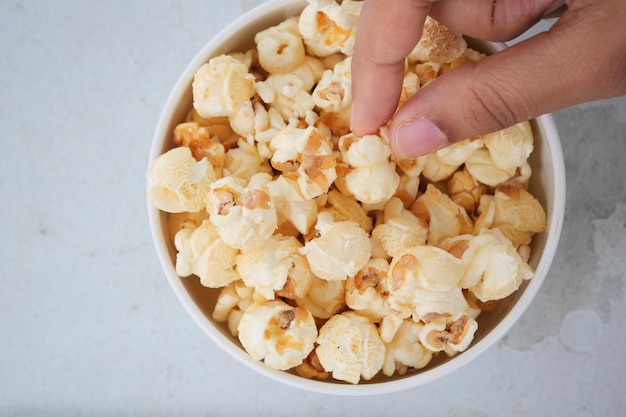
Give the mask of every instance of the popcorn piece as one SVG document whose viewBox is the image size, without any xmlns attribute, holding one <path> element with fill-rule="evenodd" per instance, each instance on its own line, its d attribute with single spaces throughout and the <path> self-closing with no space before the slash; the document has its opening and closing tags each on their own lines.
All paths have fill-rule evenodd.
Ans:
<svg viewBox="0 0 626 417">
<path fill-rule="evenodd" d="M 304 61 L 305 54 L 303 42 L 298 30 L 298 18 L 294 17 L 285 20 L 278 25 L 271 27 L 256 34 L 255 41 L 257 47 L 259 63 L 264 70 L 271 74 L 281 72 L 286 73 L 292 71 Z"/>
<path fill-rule="evenodd" d="M 385 259 L 377 258 L 371 258 L 363 268 L 353 277 L 347 279 L 345 299 L 347 306 L 361 315 L 367 317 L 373 322 L 380 322 L 382 318 L 391 313 L 386 300 L 388 295 L 387 287 L 387 274 L 389 265 Z"/>
<path fill-rule="evenodd" d="M 223 145 L 226 150 L 230 149 L 236 146 L 237 141 L 240 137 L 233 130 L 230 124 L 228 117 L 223 117 L 205 118 L 199 115 L 193 106 L 187 115 L 185 122 L 189 123 L 191 122 L 196 123 L 207 130 L 211 138 L 216 139 Z"/>
<path fill-rule="evenodd" d="M 405 209 L 401 200 L 397 198 L 393 198 L 385 205 L 384 214 L 384 223 L 377 225 L 372 232 L 372 238 L 379 240 L 386 253 L 389 257 L 393 257 L 399 250 L 409 247 L 425 245 L 428 234 L 428 227 L 425 221 L 419 219 L 409 211 Z"/>
<path fill-rule="evenodd" d="M 375 326 L 366 318 L 351 312 L 347 312 L 333 316 L 320 329 L 318 340 L 319 346 L 315 349 L 320 362 L 326 371 L 332 372 L 334 378 L 354 384 L 358 383 L 361 378 L 369 380 L 381 370 L 385 359 L 385 346 L 381 339 Z"/>
<path fill-rule="evenodd" d="M 352 55 L 354 45 L 357 22 L 362 6 L 362 1 L 343 0 L 340 5 L 334 0 L 308 0 L 309 3 L 301 13 L 299 23 L 299 29 L 311 54 L 320 57 L 328 56 L 340 52 L 346 55 Z"/>
<path fill-rule="evenodd" d="M 431 246 L 419 246 L 399 251 L 393 258 L 389 268 L 388 280 L 389 296 L 388 301 L 391 307 L 398 316 L 402 318 L 412 317 L 416 321 L 432 314 L 455 314 L 466 310 L 468 305 L 460 289 L 457 285 L 463 276 L 463 268 L 460 260 L 442 249 Z"/>
<path fill-rule="evenodd" d="M 442 317 L 431 321 L 425 324 L 420 333 L 419 339 L 422 345 L 432 352 L 446 351 L 449 355 L 466 350 L 473 339 L 478 326 L 477 322 L 464 313 L 460 313 L 451 318 Z"/>
<path fill-rule="evenodd" d="M 152 205 L 161 210 L 169 213 L 190 212 L 197 212 L 205 208 L 204 198 L 208 191 L 211 183 L 217 179 L 211 164 L 205 158 L 198 162 L 193 158 L 191 150 L 186 147 L 177 147 L 163 154 L 156 158 L 146 175 L 148 183 L 148 197 Z"/>
<path fill-rule="evenodd" d="M 208 213 L 204 210 L 191 213 L 190 212 L 172 213 L 168 214 L 168 235 L 172 243 L 174 243 L 176 233 L 182 229 L 186 228 L 190 228 L 194 229 L 200 226 L 201 223 L 209 218 Z"/>
<path fill-rule="evenodd" d="M 409 368 L 420 369 L 426 366 L 432 359 L 433 353 L 421 344 L 420 339 L 424 325 L 410 320 L 403 320 L 401 325 L 390 342 L 386 344 L 386 356 L 385 363 L 382 369 L 383 373 L 387 376 L 392 376 L 396 371 L 401 375 L 405 375 Z"/>
<path fill-rule="evenodd" d="M 352 198 L 343 194 L 336 189 L 332 189 L 327 193 L 328 203 L 329 206 L 324 211 L 331 213 L 334 219 L 341 221 L 350 220 L 356 222 L 367 233 L 371 232 L 373 227 L 372 220 L 360 204 Z"/>
<path fill-rule="evenodd" d="M 336 64 L 333 70 L 325 70 L 321 79 L 315 88 L 312 95 L 314 103 L 325 112 L 338 113 L 350 107 L 352 103 L 351 72 L 351 57 L 346 57 L 344 60 Z"/>
<path fill-rule="evenodd" d="M 475 151 L 465 162 L 465 167 L 470 174 L 479 181 L 484 184 L 494 187 L 504 183 L 515 175 L 516 170 L 514 167 L 509 169 L 503 169 L 496 166 L 489 151 L 485 146 Z"/>
<path fill-rule="evenodd" d="M 296 298 L 297 305 L 305 308 L 312 313 L 315 318 L 324 319 L 328 319 L 340 311 L 345 307 L 345 296 L 346 280 L 341 280 L 329 281 L 317 277 L 313 275 L 310 287 L 305 296 Z"/>
<path fill-rule="evenodd" d="M 253 303 L 253 297 L 254 289 L 248 287 L 240 279 L 222 288 L 216 302 L 212 316 L 217 322 L 228 322 L 228 326 L 229 330 L 234 337 L 238 337 L 238 326 L 244 311 Z"/>
<path fill-rule="evenodd" d="M 482 139 L 493 161 L 495 166 L 507 172 L 512 171 L 526 163 L 529 156 L 533 150 L 533 136 L 530 124 L 527 120 L 505 129 L 492 133 L 484 135 Z"/>
<path fill-rule="evenodd" d="M 377 135 L 367 135 L 360 138 L 350 134 L 340 138 L 339 145 L 343 160 L 352 168 L 346 175 L 345 179 L 347 188 L 358 200 L 368 204 L 375 204 L 387 201 L 394 195 L 398 187 L 400 178 L 395 169 L 395 164 L 389 160 L 391 153 L 389 146 Z"/>
<path fill-rule="evenodd" d="M 276 73 L 268 76 L 266 80 L 255 83 L 255 89 L 261 98 L 265 103 L 270 105 L 279 112 L 285 121 L 294 118 L 302 118 L 306 116 L 307 112 L 311 111 L 315 106 L 313 99 L 302 78 L 293 73 Z"/>
<path fill-rule="evenodd" d="M 326 379 L 330 377 L 330 373 L 326 372 L 321 364 L 315 350 L 314 348 L 304 361 L 295 368 L 298 374 L 299 375 L 305 378 L 309 378 Z"/>
<path fill-rule="evenodd" d="M 272 198 L 275 203 L 278 215 L 293 225 L 300 234 L 307 234 L 315 222 L 317 217 L 318 211 L 315 200 L 306 199 L 300 191 L 297 180 L 286 175 L 279 175 L 276 179 L 268 184 L 268 189 Z M 279 224 L 282 223 L 279 218 Z"/>
<path fill-rule="evenodd" d="M 272 368 L 280 370 L 287 370 L 299 365 L 309 354 L 313 349 L 318 333 L 313 317 L 305 308 L 297 307 L 292 307 L 282 301 L 274 300 L 262 304 L 254 303 L 245 311 L 238 326 L 239 338 L 243 346 L 254 360 L 263 360 L 265 364 Z"/>
<path fill-rule="evenodd" d="M 201 126 L 195 122 L 187 122 L 177 125 L 174 131 L 174 143 L 178 146 L 185 146 L 189 148 L 195 160 L 200 161 L 206 157 L 212 166 L 215 172 L 217 177 L 221 177 L 224 164 L 225 147 L 216 139 L 211 138 L 209 129 Z"/>
<path fill-rule="evenodd" d="M 474 213 L 476 210 L 481 197 L 483 195 L 487 193 L 487 187 L 479 182 L 465 169 L 456 172 L 451 176 L 447 182 L 447 190 L 450 197 L 453 201 L 465 209 L 466 213 Z"/>
<path fill-rule="evenodd" d="M 463 276 L 458 285 L 462 288 L 467 288 L 481 301 L 499 300 L 506 297 L 516 291 L 524 280 L 531 279 L 534 274 L 531 268 L 519 254 L 508 239 L 497 229 L 483 229 L 479 235 L 475 236 L 468 235 L 462 236 L 445 243 L 449 246 L 458 245 L 460 241 L 464 241 L 464 249 L 456 253 L 457 257 L 460 253 L 464 271 Z"/>
<path fill-rule="evenodd" d="M 217 228 L 219 234 L 226 243 L 235 249 L 248 250 L 260 245 L 272 236 L 277 227 L 277 217 L 275 207 L 269 195 L 266 185 L 272 179 L 268 174 L 260 173 L 253 176 L 245 188 L 244 181 L 230 176 L 215 181 L 211 186 L 207 201 L 207 210 L 210 214 L 210 220 Z"/>
<path fill-rule="evenodd" d="M 418 63 L 415 67 L 415 72 L 419 78 L 420 86 L 423 87 L 438 77 L 442 65 L 432 62 L 426 62 L 422 63 Z"/>
<path fill-rule="evenodd" d="M 369 237 L 363 229 L 359 227 L 358 223 L 351 221 L 343 221 L 335 222 L 328 213 L 320 213 L 315 228 L 319 234 L 319 236 L 307 242 L 301 252 L 307 259 L 314 274 L 321 278 L 328 280 L 343 280 L 356 275 L 367 262 L 371 255 L 371 245 Z"/>
<path fill-rule="evenodd" d="M 223 116 L 230 116 L 241 103 L 249 100 L 253 94 L 254 76 L 248 72 L 248 65 L 229 55 L 222 55 L 211 59 L 208 63 L 204 64 L 195 72 L 192 86 L 194 107 L 200 116 L 207 118 Z"/>
<path fill-rule="evenodd" d="M 420 180 L 419 176 L 413 177 L 409 176 L 405 174 L 400 175 L 400 180 L 398 188 L 396 192 L 395 197 L 399 198 L 402 202 L 405 208 L 410 208 L 410 207 L 417 197 L 419 190 Z"/>
<path fill-rule="evenodd" d="M 456 236 L 463 233 L 470 233 L 472 229 L 471 220 L 463 208 L 458 205 L 434 186 L 432 184 L 428 184 L 426 192 L 417 199 L 411 208 L 411 212 L 428 224 L 428 233 L 427 244 L 435 246 L 439 246 L 442 240 L 448 237 Z"/>
<path fill-rule="evenodd" d="M 332 146 L 328 139 L 322 135 L 319 130 L 311 126 L 305 129 L 301 129 L 293 125 L 289 125 L 273 138 L 270 143 L 271 147 L 275 152 L 270 162 L 274 168 L 283 172 L 297 172 L 298 176 L 297 181 L 302 195 L 307 199 L 312 199 L 328 191 L 329 188 L 337 176 L 335 169 L 336 161 L 332 151 Z"/>
<path fill-rule="evenodd" d="M 219 288 L 239 279 L 239 276 L 235 270 L 237 250 L 230 247 L 221 239 L 215 226 L 208 220 L 204 220 L 198 228 L 186 227 L 176 233 L 174 241 L 178 252 L 176 258 L 176 271 L 179 276 L 184 277 L 194 274 L 199 277 L 202 285 L 212 288 Z"/>
<path fill-rule="evenodd" d="M 545 212 L 538 200 L 525 190 L 509 184 L 498 187 L 492 196 L 486 195 L 481 198 L 478 210 L 479 215 L 474 228 L 475 234 L 485 227 L 497 228 L 511 241 L 514 247 L 530 244 L 533 235 L 545 230 L 547 221 Z"/>
<path fill-rule="evenodd" d="M 286 237 L 278 235 L 274 235 L 257 247 L 239 254 L 236 259 L 237 271 L 246 285 L 253 288 L 268 301 L 275 298 L 274 292 L 283 290 L 289 281 L 289 291 L 285 290 L 284 293 L 291 292 L 289 299 L 294 299 L 298 296 L 304 296 L 310 287 L 311 279 L 311 273 L 303 256 L 298 253 L 298 249 L 302 246 L 298 240 L 292 237 Z"/>
<path fill-rule="evenodd" d="M 248 143 L 244 140 L 240 138 L 238 142 L 238 146 L 229 150 L 225 155 L 224 164 L 224 176 L 232 176 L 243 180 L 248 181 L 257 173 L 271 173 L 271 167 L 266 159 L 262 158 L 255 146 Z"/>
<path fill-rule="evenodd" d="M 483 143 L 479 137 L 474 139 L 467 139 L 431 153 L 420 157 L 424 159 L 423 166 L 422 175 L 432 182 L 436 182 L 444 180 L 451 176 L 476 150 L 482 147 Z"/>
<path fill-rule="evenodd" d="M 449 63 L 462 56 L 467 48 L 467 43 L 460 34 L 452 31 L 434 19 L 428 16 L 425 22 L 422 36 L 419 42 L 408 56 L 409 62 L 431 62 L 439 64 Z"/>
</svg>

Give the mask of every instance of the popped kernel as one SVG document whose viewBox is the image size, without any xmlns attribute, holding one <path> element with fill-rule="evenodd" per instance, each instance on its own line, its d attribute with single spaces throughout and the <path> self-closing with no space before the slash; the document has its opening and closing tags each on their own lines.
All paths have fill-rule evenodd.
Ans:
<svg viewBox="0 0 626 417">
<path fill-rule="evenodd" d="M 285 370 L 293 368 L 301 364 L 313 349 L 318 334 L 314 319 L 310 312 L 301 307 L 293 307 L 279 300 L 273 300 L 260 304 L 256 302 L 246 309 L 238 325 L 238 333 L 239 339 L 246 350 L 254 360 L 263 360 L 266 365 L 274 369 Z"/>
<path fill-rule="evenodd" d="M 409 247 L 425 245 L 428 234 L 428 226 L 424 220 L 420 219 L 404 208 L 402 201 L 397 198 L 392 198 L 385 204 L 383 222 L 375 227 L 372 232 L 372 239 L 378 240 L 385 251 L 388 257 L 392 257 L 400 250 Z"/>
<path fill-rule="evenodd" d="M 255 35 L 255 42 L 257 46 L 258 57 L 261 67 L 269 73 L 289 72 L 293 70 L 303 62 L 305 58 L 305 54 L 304 45 L 298 29 L 298 17 L 292 17 L 282 22 L 278 25 L 269 28 L 260 32 Z"/>
<path fill-rule="evenodd" d="M 445 351 L 450 356 L 462 351 L 466 350 L 473 339 L 478 326 L 477 322 L 466 314 L 462 312 L 450 317 L 440 317 L 426 323 L 421 330 L 419 337 L 420 343 L 430 351 L 435 352 Z"/>
<path fill-rule="evenodd" d="M 360 379 L 368 380 L 375 376 L 382 368 L 385 358 L 385 346 L 378 333 L 376 326 L 368 319 L 353 312 L 345 312 L 332 317 L 320 328 L 316 353 L 319 360 L 325 370 L 331 372 L 334 378 L 354 384 L 358 383 Z"/>
<path fill-rule="evenodd" d="M 433 351 L 425 347 L 420 341 L 420 336 L 423 332 L 424 324 L 421 322 L 415 322 L 411 320 L 403 320 L 392 340 L 386 343 L 386 354 L 385 363 L 382 369 L 383 375 L 390 376 L 397 372 L 400 376 L 406 374 L 410 368 L 415 369 L 420 369 L 429 364 L 433 357 Z"/>
<path fill-rule="evenodd" d="M 218 297 L 211 317 L 218 322 L 227 322 L 230 333 L 236 338 L 238 335 L 238 326 L 244 311 L 253 303 L 253 299 L 254 289 L 247 286 L 242 280 L 237 280 L 222 288 Z"/>
<path fill-rule="evenodd" d="M 387 274 L 389 266 L 387 260 L 379 258 L 371 258 L 363 268 L 353 277 L 348 278 L 346 282 L 346 290 L 345 297 L 346 305 L 360 315 L 367 317 L 373 322 L 380 322 L 383 318 L 392 313 L 387 303 L 388 290 L 387 289 Z"/>
</svg>

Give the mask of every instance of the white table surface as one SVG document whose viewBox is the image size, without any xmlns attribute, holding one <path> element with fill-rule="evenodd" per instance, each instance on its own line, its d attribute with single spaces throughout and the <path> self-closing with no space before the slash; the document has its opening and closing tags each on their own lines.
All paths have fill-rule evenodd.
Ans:
<svg viewBox="0 0 626 417">
<path fill-rule="evenodd" d="M 626 100 L 621 98 L 574 107 L 554 114 L 562 138 L 568 178 L 566 218 L 561 243 L 550 273 L 534 303 L 506 337 L 472 363 L 435 383 L 400 393 L 368 398 L 335 397 L 299 391 L 259 376 L 219 350 L 191 320 L 176 299 L 160 269 L 149 234 L 145 197 L 145 174 L 152 133 L 163 104 L 178 75 L 204 43 L 224 25 L 261 1 L 188 1 L 0 0 L 0 264 L 0 416 L 144 416 L 329 415 L 392 416 L 626 416 L 625 322 L 626 312 L 626 175 L 622 166 L 626 151 Z"/>
</svg>

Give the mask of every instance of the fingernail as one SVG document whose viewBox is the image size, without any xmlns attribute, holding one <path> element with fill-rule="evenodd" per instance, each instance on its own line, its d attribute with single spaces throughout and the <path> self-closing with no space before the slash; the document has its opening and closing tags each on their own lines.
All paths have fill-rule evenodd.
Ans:
<svg viewBox="0 0 626 417">
<path fill-rule="evenodd" d="M 414 158 L 431 152 L 446 146 L 448 142 L 447 138 L 443 132 L 432 122 L 426 119 L 419 119 L 406 122 L 395 129 L 393 141 L 395 150 L 405 158 Z"/>
</svg>

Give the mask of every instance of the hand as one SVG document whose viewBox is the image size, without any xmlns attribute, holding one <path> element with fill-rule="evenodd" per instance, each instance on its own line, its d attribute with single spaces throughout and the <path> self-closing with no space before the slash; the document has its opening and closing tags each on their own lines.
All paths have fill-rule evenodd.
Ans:
<svg viewBox="0 0 626 417">
<path fill-rule="evenodd" d="M 521 34 L 541 18 L 564 5 L 565 1 L 543 0 L 365 0 L 358 27 L 352 65 L 353 95 L 352 128 L 357 136 L 373 133 L 389 121 L 392 150 L 401 156 L 415 157 L 463 139 L 498 130 L 529 119 L 579 103 L 626 94 L 626 0 L 567 0 L 567 8 L 551 29 L 493 55 L 476 64 L 465 65 L 445 74 L 427 85 L 396 111 L 404 72 L 404 59 L 420 39 L 425 19 L 428 14 L 451 29 L 479 39 L 494 41 L 509 40 Z"/>
</svg>

